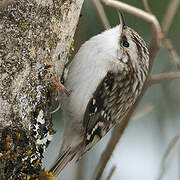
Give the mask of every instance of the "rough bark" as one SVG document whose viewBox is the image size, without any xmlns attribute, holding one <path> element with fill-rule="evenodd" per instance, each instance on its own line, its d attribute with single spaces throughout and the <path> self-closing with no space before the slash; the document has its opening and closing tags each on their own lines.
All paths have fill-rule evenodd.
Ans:
<svg viewBox="0 0 180 180">
<path fill-rule="evenodd" d="M 54 96 L 53 94 L 55 88 L 50 78 L 55 73 L 61 76 L 66 62 L 70 47 L 77 24 L 83 0 L 0 0 L 0 179 L 44 179 L 42 176 L 41 160 L 44 152 L 53 134 L 52 121 L 50 111 L 52 108 Z"/>
</svg>

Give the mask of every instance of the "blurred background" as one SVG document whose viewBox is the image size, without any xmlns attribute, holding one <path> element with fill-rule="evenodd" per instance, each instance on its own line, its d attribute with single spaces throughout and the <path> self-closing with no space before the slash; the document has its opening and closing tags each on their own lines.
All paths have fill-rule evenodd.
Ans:
<svg viewBox="0 0 180 180">
<path fill-rule="evenodd" d="M 106 179 L 110 172 L 111 168 L 115 165 L 116 169 L 111 178 L 111 180 L 180 180 L 180 147 L 178 143 L 169 155 L 164 164 L 166 165 L 165 170 L 161 179 L 159 177 L 162 167 L 161 163 L 164 156 L 170 143 L 175 136 L 180 134 L 180 80 L 174 80 L 151 86 L 147 91 L 136 110 L 137 112 L 147 106 L 152 108 L 150 111 L 140 118 L 132 119 L 129 124 L 119 142 L 102 176 L 102 180 Z M 106 146 L 112 132 L 109 132 L 95 147 L 85 154 L 81 160 L 76 164 L 74 159 L 71 163 L 70 162 L 57 179 L 66 180 L 90 180 L 95 170 L 100 157 Z M 91 0 L 85 0 L 82 10 L 78 26 L 74 40 L 75 52 L 79 49 L 80 45 L 91 37 L 105 30 L 94 7 Z M 63 129 L 63 118 L 61 110 L 53 115 L 54 128 L 57 130 L 52 142 L 45 153 L 43 163 L 47 169 L 55 159 L 59 151 Z M 124 13 L 126 24 L 136 30 L 143 38 L 149 47 L 152 35 L 151 25 L 140 19 L 130 14 Z M 152 72 L 154 74 L 172 71 L 176 71 L 176 68 L 172 61 L 166 48 L 163 46 L 156 57 Z M 172 42 L 178 54 L 180 55 L 180 7 L 179 7 L 173 20 L 167 36 Z M 160 23 L 170 0 L 156 1 L 158 0 L 148 1 L 152 11 L 157 17 Z M 118 24 L 118 18 L 116 10 L 110 7 L 105 7 L 106 14 L 112 27 Z M 140 8 L 143 8 L 142 4 L 140 0 L 124 0 L 122 1 Z"/>
</svg>

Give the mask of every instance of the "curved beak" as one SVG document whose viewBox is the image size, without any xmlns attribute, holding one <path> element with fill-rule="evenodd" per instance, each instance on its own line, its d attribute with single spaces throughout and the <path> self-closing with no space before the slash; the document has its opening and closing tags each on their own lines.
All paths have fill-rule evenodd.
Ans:
<svg viewBox="0 0 180 180">
<path fill-rule="evenodd" d="M 124 26 L 126 26 L 125 21 L 123 15 L 120 10 L 118 10 L 118 14 L 120 23 L 124 29 Z"/>
<path fill-rule="evenodd" d="M 123 15 L 119 9 L 118 12 L 119 19 L 120 25 L 120 27 L 121 33 L 126 25 L 125 22 Z"/>
</svg>

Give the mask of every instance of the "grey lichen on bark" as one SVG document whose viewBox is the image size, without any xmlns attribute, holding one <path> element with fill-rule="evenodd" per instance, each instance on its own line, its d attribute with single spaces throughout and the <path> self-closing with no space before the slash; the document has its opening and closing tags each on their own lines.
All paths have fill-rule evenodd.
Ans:
<svg viewBox="0 0 180 180">
<path fill-rule="evenodd" d="M 54 86 L 50 79 L 53 74 L 62 75 L 76 27 L 78 22 L 80 11 L 84 0 L 7 0 L 9 1 L 0 0 L 0 179 L 36 179 L 34 178 L 42 179 L 42 173 L 41 160 L 43 157 L 43 153 L 52 137 L 53 132 L 51 114 L 54 98 Z"/>
</svg>

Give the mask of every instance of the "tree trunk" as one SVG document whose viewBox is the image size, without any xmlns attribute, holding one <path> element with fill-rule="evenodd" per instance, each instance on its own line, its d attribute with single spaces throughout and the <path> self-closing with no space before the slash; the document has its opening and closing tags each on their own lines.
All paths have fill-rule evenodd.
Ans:
<svg viewBox="0 0 180 180">
<path fill-rule="evenodd" d="M 50 79 L 54 73 L 61 77 L 62 75 L 79 17 L 80 11 L 84 0 L 0 0 L 0 179 L 25 179 L 34 178 L 42 179 L 42 173 L 41 160 L 44 152 L 52 136 L 53 132 L 51 114 L 54 98 L 54 91 L 55 87 Z"/>
</svg>

